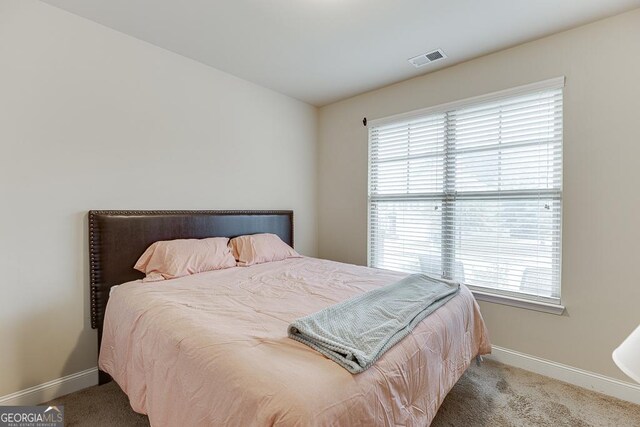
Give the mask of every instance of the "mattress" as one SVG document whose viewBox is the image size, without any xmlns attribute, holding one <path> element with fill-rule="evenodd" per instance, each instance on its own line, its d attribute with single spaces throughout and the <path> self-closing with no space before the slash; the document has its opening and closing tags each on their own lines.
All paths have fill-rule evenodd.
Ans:
<svg viewBox="0 0 640 427">
<path fill-rule="evenodd" d="M 478 307 L 470 291 L 464 285 L 459 294 L 416 326 L 410 334 L 387 352 L 367 371 L 354 375 L 312 349 L 287 337 L 287 327 L 290 322 L 353 296 L 402 279 L 405 274 L 311 258 L 299 258 L 245 267 L 238 267 L 154 283 L 131 282 L 120 285 L 112 292 L 107 306 L 99 362 L 99 368 L 110 374 L 128 396 L 133 410 L 148 415 L 152 426 L 254 425 L 259 426 L 390 425 L 423 426 L 430 423 L 445 397 L 476 355 L 491 352 L 487 332 Z"/>
</svg>

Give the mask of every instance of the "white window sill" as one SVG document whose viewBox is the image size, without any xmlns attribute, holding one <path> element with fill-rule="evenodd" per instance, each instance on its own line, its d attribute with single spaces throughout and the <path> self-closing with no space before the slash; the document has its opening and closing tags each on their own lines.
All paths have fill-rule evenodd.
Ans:
<svg viewBox="0 0 640 427">
<path fill-rule="evenodd" d="M 558 315 L 562 315 L 566 308 L 562 305 L 528 300 L 515 297 L 493 294 L 475 290 L 471 290 L 476 300 L 506 305 L 511 306 L 547 313 Z"/>
</svg>

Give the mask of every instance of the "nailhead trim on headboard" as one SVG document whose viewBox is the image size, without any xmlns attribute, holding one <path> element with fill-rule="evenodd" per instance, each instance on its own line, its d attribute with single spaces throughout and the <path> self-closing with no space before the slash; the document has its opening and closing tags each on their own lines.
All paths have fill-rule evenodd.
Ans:
<svg viewBox="0 0 640 427">
<path fill-rule="evenodd" d="M 88 224 L 89 226 L 89 252 L 90 274 L 90 293 L 91 315 L 91 327 L 94 329 L 99 328 L 97 293 L 99 290 L 99 285 L 101 278 L 101 272 L 99 268 L 99 245 L 96 220 L 96 216 L 144 216 L 167 215 L 214 215 L 218 216 L 229 215 L 286 215 L 291 217 L 291 226 L 290 233 L 292 246 L 294 239 L 293 212 L 286 210 L 180 210 L 93 210 L 89 212 Z"/>
</svg>

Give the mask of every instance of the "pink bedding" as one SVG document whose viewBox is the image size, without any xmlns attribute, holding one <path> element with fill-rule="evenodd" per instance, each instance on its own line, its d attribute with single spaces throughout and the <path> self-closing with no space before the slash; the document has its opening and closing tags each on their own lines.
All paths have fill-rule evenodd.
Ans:
<svg viewBox="0 0 640 427">
<path fill-rule="evenodd" d="M 157 283 L 130 282 L 115 288 L 107 306 L 99 363 L 100 368 L 110 374 L 127 394 L 134 411 L 147 414 L 153 426 L 285 425 L 290 426 L 341 425 L 391 425 L 424 426 L 430 423 L 446 395 L 476 355 L 490 352 L 490 345 L 484 323 L 472 294 L 464 286 L 458 295 L 419 324 L 411 334 L 390 350 L 371 368 L 355 376 L 310 348 L 287 337 L 287 326 L 291 321 L 368 290 L 394 282 L 407 275 L 311 258 L 296 258 L 275 262 L 208 272 Z"/>
</svg>

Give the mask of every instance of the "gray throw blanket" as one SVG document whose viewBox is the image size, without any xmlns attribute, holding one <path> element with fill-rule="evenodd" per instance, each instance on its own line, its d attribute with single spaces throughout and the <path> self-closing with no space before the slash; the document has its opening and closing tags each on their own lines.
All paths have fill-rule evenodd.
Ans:
<svg viewBox="0 0 640 427">
<path fill-rule="evenodd" d="M 393 284 L 375 289 L 324 309 L 318 312 L 296 320 L 288 328 L 289 337 L 307 345 L 331 359 L 352 373 L 358 373 L 367 369 L 389 349 L 410 333 L 417 324 L 456 295 L 459 291 L 459 283 L 434 278 L 424 274 L 413 274 Z"/>
</svg>

